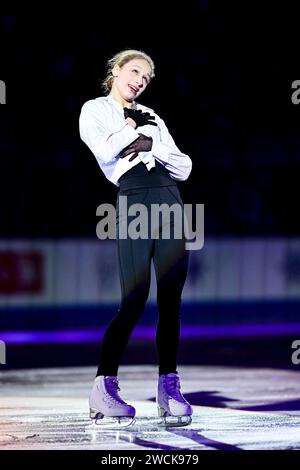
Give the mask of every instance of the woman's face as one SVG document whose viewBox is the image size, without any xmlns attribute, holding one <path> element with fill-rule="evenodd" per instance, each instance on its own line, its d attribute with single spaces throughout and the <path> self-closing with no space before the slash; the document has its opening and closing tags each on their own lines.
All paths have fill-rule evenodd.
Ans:
<svg viewBox="0 0 300 470">
<path fill-rule="evenodd" d="M 134 59 L 121 66 L 116 65 L 113 69 L 114 80 L 111 92 L 110 94 L 120 103 L 125 106 L 137 99 L 145 89 L 150 81 L 151 71 L 149 63 L 144 59 Z"/>
</svg>

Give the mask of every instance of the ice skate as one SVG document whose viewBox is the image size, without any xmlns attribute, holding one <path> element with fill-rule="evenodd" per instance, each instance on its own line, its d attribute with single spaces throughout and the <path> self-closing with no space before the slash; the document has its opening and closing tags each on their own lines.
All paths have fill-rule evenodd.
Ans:
<svg viewBox="0 0 300 470">
<path fill-rule="evenodd" d="M 90 413 L 90 417 L 93 421 L 94 427 L 97 426 L 97 429 L 123 429 L 131 426 L 135 421 L 135 408 L 125 402 L 119 395 L 118 391 L 120 390 L 117 376 L 98 376 L 95 380 L 89 399 Z"/>
<path fill-rule="evenodd" d="M 191 416 L 193 412 L 192 407 L 182 395 L 180 389 L 180 379 L 178 374 L 174 373 L 170 373 L 166 375 L 160 375 L 159 378 L 157 393 L 157 397 L 158 415 L 163 418 L 161 424 L 164 426 L 186 426 L 190 424 L 192 420 Z"/>
</svg>

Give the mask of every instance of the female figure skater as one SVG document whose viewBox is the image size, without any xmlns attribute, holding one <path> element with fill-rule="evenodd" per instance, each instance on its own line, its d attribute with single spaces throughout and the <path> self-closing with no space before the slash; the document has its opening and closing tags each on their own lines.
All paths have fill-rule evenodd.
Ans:
<svg viewBox="0 0 300 470">
<path fill-rule="evenodd" d="M 181 394 L 179 376 L 177 372 L 177 353 L 180 334 L 180 307 L 182 290 L 186 279 L 188 264 L 188 252 L 185 248 L 185 236 L 179 237 L 161 238 L 162 222 L 155 228 L 147 238 L 125 238 L 119 236 L 123 218 L 120 208 L 120 196 L 126 196 L 128 209 L 133 203 L 140 203 L 147 207 L 149 215 L 153 204 L 181 205 L 183 214 L 183 204 L 176 182 L 187 180 L 192 168 L 191 159 L 177 148 L 163 120 L 152 110 L 136 101 L 154 77 L 154 63 L 148 55 L 138 50 L 124 50 L 112 57 L 107 64 L 108 72 L 103 84 L 105 95 L 86 102 L 81 109 L 80 120 L 80 136 L 94 154 L 101 169 L 109 181 L 119 187 L 116 209 L 116 226 L 120 280 L 122 297 L 118 313 L 107 328 L 102 344 L 99 365 L 89 400 L 91 418 L 96 420 L 107 416 L 121 419 L 126 417 L 130 424 L 134 421 L 135 411 L 134 407 L 124 402 L 119 395 L 118 370 L 121 358 L 133 330 L 144 310 L 150 287 L 151 259 L 153 259 L 157 282 L 157 304 L 159 315 L 156 334 L 156 343 L 159 363 L 157 395 L 158 414 L 163 417 L 172 416 L 179 417 L 175 425 L 185 425 L 191 423 L 192 407 Z M 168 223 L 171 228 L 179 222 L 178 218 Z"/>
</svg>

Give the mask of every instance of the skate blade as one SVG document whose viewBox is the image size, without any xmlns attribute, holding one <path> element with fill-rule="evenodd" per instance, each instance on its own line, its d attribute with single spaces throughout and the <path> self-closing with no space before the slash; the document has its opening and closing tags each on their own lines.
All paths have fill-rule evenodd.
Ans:
<svg viewBox="0 0 300 470">
<path fill-rule="evenodd" d="M 168 413 L 168 412 L 163 410 L 162 408 L 158 407 L 158 414 L 162 419 L 159 423 L 160 426 L 169 427 L 180 427 L 187 426 L 192 423 L 192 418 L 190 415 L 180 416 L 173 416 Z"/>
<path fill-rule="evenodd" d="M 97 431 L 116 430 L 120 430 L 124 429 L 125 430 L 131 427 L 135 422 L 135 418 L 131 417 L 110 417 L 104 416 L 99 413 L 93 420 L 92 424 L 89 428 Z"/>
</svg>

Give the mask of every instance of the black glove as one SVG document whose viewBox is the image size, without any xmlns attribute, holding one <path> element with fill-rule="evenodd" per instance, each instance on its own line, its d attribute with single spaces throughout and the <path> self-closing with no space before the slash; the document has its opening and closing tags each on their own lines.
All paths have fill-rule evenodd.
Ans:
<svg viewBox="0 0 300 470">
<path fill-rule="evenodd" d="M 152 125 L 157 126 L 157 124 L 152 121 L 156 118 L 153 116 L 151 116 L 149 112 L 143 112 L 140 110 L 129 108 L 124 107 L 124 113 L 125 119 L 129 117 L 134 120 L 137 126 L 137 127 L 147 125 Z"/>
<path fill-rule="evenodd" d="M 146 136 L 142 134 L 139 134 L 139 137 L 133 142 L 123 149 L 119 157 L 123 158 L 132 153 L 134 153 L 130 158 L 129 160 L 130 162 L 135 159 L 138 155 L 139 152 L 144 151 L 150 151 L 152 147 L 152 138 Z"/>
</svg>

